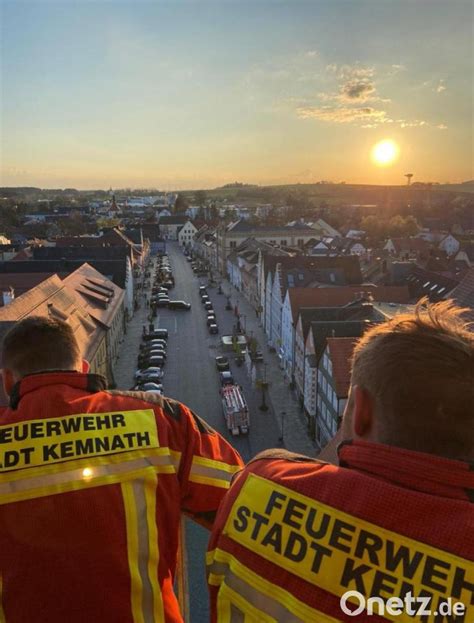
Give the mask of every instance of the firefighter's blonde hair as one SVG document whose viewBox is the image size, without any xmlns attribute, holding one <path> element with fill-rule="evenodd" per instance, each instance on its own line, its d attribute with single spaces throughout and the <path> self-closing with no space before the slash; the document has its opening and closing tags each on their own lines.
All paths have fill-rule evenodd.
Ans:
<svg viewBox="0 0 474 623">
<path fill-rule="evenodd" d="M 464 310 L 447 301 L 430 305 L 424 298 L 417 306 L 414 313 L 397 315 L 388 322 L 373 327 L 361 338 L 354 352 L 352 370 L 352 385 L 357 385 L 367 390 L 374 402 L 378 441 L 405 448 L 455 458 L 472 460 L 474 453 L 474 335 L 471 325 L 463 319 Z"/>
</svg>

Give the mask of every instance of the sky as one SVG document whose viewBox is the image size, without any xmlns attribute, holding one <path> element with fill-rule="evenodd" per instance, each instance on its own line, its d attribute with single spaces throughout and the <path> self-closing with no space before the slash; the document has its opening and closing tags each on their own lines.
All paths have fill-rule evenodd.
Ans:
<svg viewBox="0 0 474 623">
<path fill-rule="evenodd" d="M 404 173 L 413 173 L 413 181 L 458 182 L 473 179 L 473 51 L 472 47 L 473 3 L 469 0 L 298 0 L 206 1 L 44 0 L 0 0 L 0 186 L 32 185 L 47 188 L 158 188 L 163 190 L 209 188 L 236 181 L 260 184 L 312 183 L 322 180 L 351 183 L 404 184 Z M 399 149 L 398 159 L 389 166 L 379 167 L 369 157 L 375 143 L 388 139 L 395 141 Z"/>
</svg>

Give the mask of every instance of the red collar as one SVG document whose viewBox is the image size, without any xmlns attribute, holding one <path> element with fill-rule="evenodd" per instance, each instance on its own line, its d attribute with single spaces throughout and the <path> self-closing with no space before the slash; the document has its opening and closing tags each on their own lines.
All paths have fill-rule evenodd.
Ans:
<svg viewBox="0 0 474 623">
<path fill-rule="evenodd" d="M 396 447 L 357 440 L 344 442 L 338 447 L 339 463 L 341 467 L 348 467 L 362 471 L 422 492 L 453 498 L 474 501 L 474 463 L 448 459 L 429 454 L 411 451 Z"/>
<path fill-rule="evenodd" d="M 73 371 L 54 371 L 52 372 L 38 373 L 25 376 L 13 387 L 10 397 L 10 409 L 16 410 L 22 397 L 26 394 L 43 387 L 54 385 L 66 385 L 92 393 L 106 389 L 107 385 L 106 379 L 100 375 L 94 374 L 85 374 Z"/>
</svg>

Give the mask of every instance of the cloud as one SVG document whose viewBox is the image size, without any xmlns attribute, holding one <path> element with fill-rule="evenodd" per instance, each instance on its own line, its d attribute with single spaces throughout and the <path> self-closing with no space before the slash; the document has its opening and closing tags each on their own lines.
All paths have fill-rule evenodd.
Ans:
<svg viewBox="0 0 474 623">
<path fill-rule="evenodd" d="M 444 80 L 441 79 L 438 84 L 435 90 L 437 93 L 441 93 L 446 90 L 446 87 L 444 83 Z"/>
<path fill-rule="evenodd" d="M 342 85 L 340 91 L 340 99 L 349 102 L 357 101 L 362 102 L 366 101 L 371 98 L 371 96 L 375 94 L 376 90 L 374 83 L 369 81 L 357 80 L 350 80 Z"/>
<path fill-rule="evenodd" d="M 364 80 L 373 77 L 375 73 L 375 67 L 363 66 L 356 63 L 355 65 L 341 65 L 334 63 L 326 66 L 327 71 L 336 75 L 339 79 L 348 80 Z"/>
<path fill-rule="evenodd" d="M 319 53 L 318 52 L 317 50 L 310 50 L 305 53 L 305 56 L 309 58 L 313 58 L 317 57 Z"/>
<path fill-rule="evenodd" d="M 378 110 L 371 107 L 360 107 L 356 108 L 324 106 L 322 107 L 301 107 L 297 108 L 297 116 L 304 119 L 315 119 L 327 122 L 342 123 L 364 122 L 375 121 L 380 124 L 386 122 L 386 112 L 382 110 Z"/>
<path fill-rule="evenodd" d="M 448 129 L 448 126 L 442 123 L 436 126 L 437 129 L 444 130 Z"/>
</svg>

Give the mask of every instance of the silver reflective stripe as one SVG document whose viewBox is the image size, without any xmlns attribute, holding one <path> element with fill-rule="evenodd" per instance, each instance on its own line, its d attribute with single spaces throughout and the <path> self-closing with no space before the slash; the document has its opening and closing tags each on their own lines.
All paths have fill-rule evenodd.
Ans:
<svg viewBox="0 0 474 623">
<path fill-rule="evenodd" d="M 214 478 L 228 482 L 230 481 L 234 474 L 227 471 L 216 468 L 193 464 L 191 468 L 190 476 L 196 475 L 205 477 Z"/>
<path fill-rule="evenodd" d="M 286 608 L 283 604 L 261 592 L 236 575 L 230 568 L 228 564 L 220 562 L 214 562 L 208 568 L 208 573 L 225 576 L 225 584 L 234 591 L 245 599 L 249 603 L 257 609 L 274 618 L 280 623 L 308 623 L 296 616 Z"/>
<path fill-rule="evenodd" d="M 39 488 L 62 484 L 82 480 L 87 482 L 95 478 L 111 475 L 117 475 L 153 466 L 174 466 L 175 462 L 170 455 L 161 456 L 155 456 L 143 457 L 138 459 L 105 465 L 98 465 L 91 467 L 87 467 L 87 460 L 84 458 L 84 468 L 77 469 L 63 472 L 59 472 L 12 481 L 0 483 L 0 494 L 9 494 Z"/>
<path fill-rule="evenodd" d="M 148 573 L 149 551 L 149 534 L 145 493 L 145 484 L 143 480 L 135 480 L 132 484 L 133 493 L 135 504 L 137 520 L 138 538 L 138 569 L 142 584 L 142 610 L 144 623 L 155 623 L 154 612 L 153 590 Z"/>
</svg>

